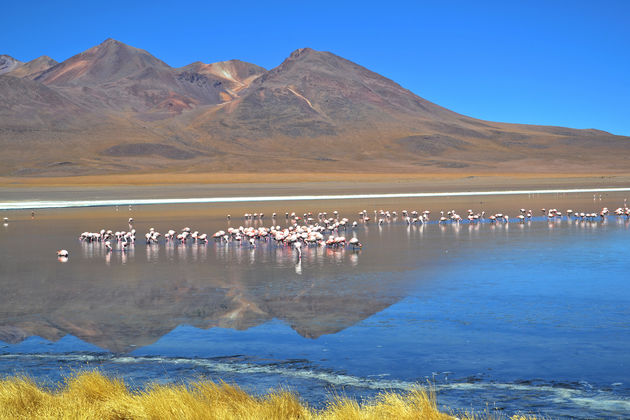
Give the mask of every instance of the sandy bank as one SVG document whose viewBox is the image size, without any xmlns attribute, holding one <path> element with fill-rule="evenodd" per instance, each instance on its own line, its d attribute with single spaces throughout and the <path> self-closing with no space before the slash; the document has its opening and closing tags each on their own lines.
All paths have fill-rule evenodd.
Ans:
<svg viewBox="0 0 630 420">
<path fill-rule="evenodd" d="M 472 173 L 468 174 L 452 173 L 320 173 L 305 172 L 300 173 L 171 173 L 107 175 L 64 177 L 0 177 L 0 187 L 8 188 L 51 187 L 90 187 L 123 186 L 212 185 L 234 184 L 249 185 L 272 184 L 287 184 L 320 185 L 325 188 L 329 184 L 348 184 L 401 185 L 405 187 L 442 188 L 449 186 L 477 188 L 489 186 L 498 187 L 561 187 L 616 186 L 630 184 L 630 174 L 582 173 L 569 174 L 565 173 Z"/>
</svg>

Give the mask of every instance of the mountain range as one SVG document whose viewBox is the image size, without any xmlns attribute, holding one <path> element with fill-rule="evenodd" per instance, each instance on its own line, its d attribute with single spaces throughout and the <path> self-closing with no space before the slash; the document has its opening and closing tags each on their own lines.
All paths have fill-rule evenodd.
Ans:
<svg viewBox="0 0 630 420">
<path fill-rule="evenodd" d="M 629 168 L 623 156 L 630 151 L 630 138 L 601 131 L 483 121 L 453 112 L 426 100 L 386 78 L 334 54 L 305 48 L 294 51 L 277 67 L 270 70 L 237 59 L 209 64 L 197 62 L 175 69 L 144 50 L 110 39 L 60 63 L 46 56 L 24 63 L 6 55 L 0 55 L 0 142 L 2 153 L 0 175 L 29 176 L 156 172 L 375 172 L 594 172 L 620 172 Z"/>
</svg>

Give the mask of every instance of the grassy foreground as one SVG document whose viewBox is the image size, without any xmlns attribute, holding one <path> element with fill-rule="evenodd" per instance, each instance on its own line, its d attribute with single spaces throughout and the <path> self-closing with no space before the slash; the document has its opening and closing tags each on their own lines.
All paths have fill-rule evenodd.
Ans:
<svg viewBox="0 0 630 420">
<path fill-rule="evenodd" d="M 187 385 L 153 385 L 142 391 L 132 391 L 119 379 L 111 379 L 98 372 L 84 372 L 68 378 L 55 392 L 39 386 L 31 379 L 24 377 L 8 378 L 0 381 L 0 419 L 52 419 L 258 419 L 413 419 L 494 418 L 498 416 L 451 415 L 438 411 L 435 395 L 420 389 L 403 394 L 385 393 L 368 402 L 359 403 L 348 398 L 337 398 L 329 402 L 325 409 L 317 410 L 303 404 L 295 394 L 284 391 L 273 392 L 261 397 L 253 397 L 237 387 L 222 383 L 198 382 Z M 525 417 L 513 417 L 513 419 L 525 419 Z"/>
</svg>

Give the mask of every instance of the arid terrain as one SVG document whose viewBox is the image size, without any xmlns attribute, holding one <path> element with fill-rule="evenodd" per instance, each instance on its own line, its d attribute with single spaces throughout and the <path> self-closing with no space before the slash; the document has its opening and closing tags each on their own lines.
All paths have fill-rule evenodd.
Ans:
<svg viewBox="0 0 630 420">
<path fill-rule="evenodd" d="M 599 175 L 627 173 L 630 138 L 592 129 L 585 130 L 483 121 L 461 115 L 431 103 L 386 78 L 334 54 L 305 48 L 293 51 L 285 61 L 271 70 L 237 60 L 208 64 L 198 62 L 179 68 L 172 67 L 147 52 L 111 39 L 60 63 L 44 56 L 25 64 L 9 56 L 0 56 L 0 120 L 1 176 L 26 177 L 120 174 L 221 174 L 228 183 L 230 173 L 321 173 L 460 174 L 547 173 Z M 163 183 L 179 176 L 160 177 Z"/>
</svg>

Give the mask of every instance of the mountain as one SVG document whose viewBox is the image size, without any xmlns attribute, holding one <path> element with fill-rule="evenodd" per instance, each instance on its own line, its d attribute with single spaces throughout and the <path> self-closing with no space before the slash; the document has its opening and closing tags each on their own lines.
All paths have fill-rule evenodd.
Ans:
<svg viewBox="0 0 630 420">
<path fill-rule="evenodd" d="M 55 88 L 84 107 L 93 110 L 104 109 L 118 111 L 131 111 L 135 112 L 166 107 L 184 108 L 190 105 L 192 99 L 178 95 L 177 80 L 171 68 L 165 63 L 143 50 L 132 47 L 112 39 L 109 39 L 100 44 L 68 59 L 44 72 L 36 78 L 38 82 Z"/>
<path fill-rule="evenodd" d="M 461 116 L 422 99 L 393 82 L 356 64 L 330 53 L 304 48 L 295 51 L 279 66 L 266 73 L 252 83 L 248 93 L 233 107 L 223 110 L 216 118 L 214 130 L 228 127 L 223 134 L 235 137 L 249 137 L 253 138 L 282 136 L 297 137 L 313 137 L 338 134 L 353 130 L 369 131 L 391 126 L 399 127 L 401 122 L 412 119 L 411 127 L 423 121 L 455 119 Z"/>
<path fill-rule="evenodd" d="M 9 72 L 7 72 L 8 75 L 20 78 L 24 78 L 33 79 L 35 78 L 45 71 L 59 63 L 51 58 L 47 56 L 41 56 L 37 58 L 26 63 L 21 64 Z"/>
<path fill-rule="evenodd" d="M 582 148 L 598 147 L 613 150 L 630 151 L 630 139 L 595 130 L 582 130 L 487 122 L 461 115 L 429 102 L 390 80 L 334 54 L 305 48 L 294 51 L 282 64 L 257 78 L 240 98 L 222 108 L 209 110 L 194 121 L 202 130 L 219 138 L 242 144 L 246 148 L 258 146 L 259 153 L 285 157 L 309 168 L 332 167 L 331 162 L 346 162 L 336 166 L 360 168 L 367 162 L 383 171 L 387 168 L 421 171 L 427 168 L 454 170 L 471 168 L 485 170 L 502 165 L 514 167 L 513 162 L 527 160 L 528 168 L 549 166 L 549 158 L 566 160 L 567 167 L 574 167 L 575 158 Z M 597 152 L 583 152 L 595 160 Z M 605 157 L 596 164 L 604 163 Z"/>
<path fill-rule="evenodd" d="M 116 111 L 133 112 L 141 120 L 157 120 L 166 118 L 201 105 L 215 105 L 237 97 L 234 93 L 242 88 L 250 74 L 244 77 L 237 71 L 233 71 L 237 79 L 230 78 L 230 67 L 236 68 L 245 74 L 248 65 L 256 75 L 255 66 L 246 64 L 225 66 L 228 71 L 220 72 L 221 63 L 206 65 L 199 62 L 178 70 L 172 68 L 146 51 L 132 47 L 112 39 L 108 39 L 102 43 L 59 64 L 50 68 L 35 79 L 44 85 L 54 87 L 87 108 L 95 110 L 104 109 Z"/>
<path fill-rule="evenodd" d="M 100 44 L 70 58 L 63 62 L 51 68 L 36 79 L 47 85 L 60 85 L 91 86 L 115 81 L 138 73 L 150 68 L 171 69 L 168 65 L 145 51 L 124 44 L 110 38 Z"/>
<path fill-rule="evenodd" d="M 0 55 L 0 75 L 3 74 L 10 72 L 21 65 L 23 63 L 19 61 L 8 55 Z"/>
<path fill-rule="evenodd" d="M 141 49 L 110 39 L 47 69 L 45 63 L 10 64 L 14 70 L 2 76 L 1 95 L 12 98 L 10 104 L 0 104 L 0 147 L 4 148 L 2 174 L 26 175 L 174 171 L 379 171 L 412 172 L 441 171 L 625 171 L 628 167 L 622 156 L 630 151 L 630 139 L 600 131 L 490 122 L 463 116 L 423 99 L 389 79 L 334 54 L 305 48 L 294 51 L 278 66 L 270 70 L 238 60 L 209 63 L 196 62 L 176 69 Z M 60 144 L 75 148 L 70 158 Z M 264 161 L 264 166 L 249 163 Z"/>
</svg>

